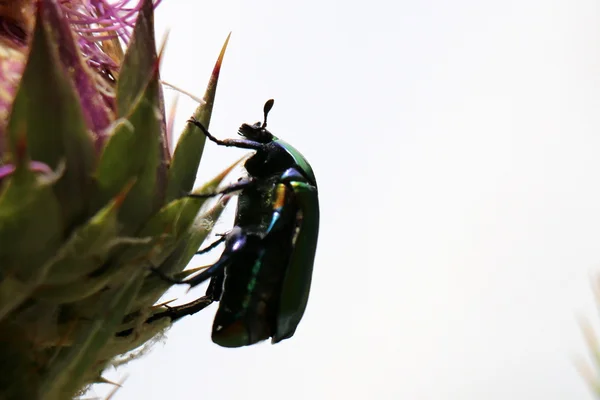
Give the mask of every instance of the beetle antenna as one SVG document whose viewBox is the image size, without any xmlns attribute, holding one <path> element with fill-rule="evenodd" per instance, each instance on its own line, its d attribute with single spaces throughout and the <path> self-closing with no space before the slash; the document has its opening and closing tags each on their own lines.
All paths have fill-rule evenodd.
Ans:
<svg viewBox="0 0 600 400">
<path fill-rule="evenodd" d="M 264 115 L 264 120 L 262 126 L 262 128 L 266 128 L 267 124 L 267 120 L 268 114 L 272 108 L 274 104 L 274 99 L 269 99 L 265 104 L 263 109 Z"/>
</svg>

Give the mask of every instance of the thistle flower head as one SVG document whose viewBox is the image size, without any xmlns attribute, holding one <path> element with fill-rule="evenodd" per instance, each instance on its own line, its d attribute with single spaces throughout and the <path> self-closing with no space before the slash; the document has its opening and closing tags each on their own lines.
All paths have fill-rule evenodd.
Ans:
<svg viewBox="0 0 600 400">
<path fill-rule="evenodd" d="M 42 0 L 38 2 L 31 0 L 16 0 L 6 5 L 0 5 L 0 163 L 6 150 L 6 126 L 18 84 L 21 79 L 30 49 L 35 21 L 38 16 L 43 19 L 52 32 L 54 41 L 58 51 L 58 60 L 71 76 L 73 85 L 78 94 L 87 127 L 95 142 L 97 151 L 101 149 L 106 136 L 106 129 L 115 120 L 116 110 L 116 81 L 124 56 L 124 49 L 130 43 L 135 22 L 144 2 L 127 0 L 114 1 L 100 0 Z M 157 6 L 160 0 L 156 0 L 153 5 Z M 4 169 L 5 173 L 11 169 Z"/>
<path fill-rule="evenodd" d="M 195 125 L 185 127 L 171 155 L 166 125 L 153 26 L 153 10 L 159 1 L 91 0 L 14 0 L 0 3 L 0 338 L 0 368 L 0 398 L 67 399 L 92 382 L 101 381 L 100 372 L 114 357 L 142 345 L 171 324 L 161 305 L 154 305 L 170 285 L 147 271 L 152 267 L 169 274 L 180 274 L 212 229 L 201 221 L 218 219 L 226 200 L 200 214 L 204 200 L 187 198 L 184 194 L 192 190 L 206 137 Z M 193 117 L 208 127 L 226 42 L 215 66 L 203 102 Z M 231 167 L 197 190 L 214 191 Z"/>
</svg>

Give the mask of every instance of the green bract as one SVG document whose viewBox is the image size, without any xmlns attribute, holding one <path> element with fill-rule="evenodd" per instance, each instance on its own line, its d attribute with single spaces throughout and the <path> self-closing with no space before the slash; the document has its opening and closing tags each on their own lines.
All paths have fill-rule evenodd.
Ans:
<svg viewBox="0 0 600 400">
<path fill-rule="evenodd" d="M 7 123 L 0 127 L 0 399 L 70 399 L 90 384 L 102 381 L 101 372 L 115 357 L 138 347 L 164 331 L 172 322 L 164 306 L 154 304 L 170 286 L 149 271 L 150 267 L 184 278 L 195 271 L 182 272 L 210 231 L 211 222 L 219 218 L 227 199 L 203 211 L 205 200 L 184 196 L 192 189 L 206 139 L 201 129 L 187 125 L 171 157 L 154 37 L 152 0 L 143 1 L 125 54 L 120 51 L 119 38 L 110 38 L 92 48 L 76 31 L 74 36 L 69 20 L 70 6 L 81 15 L 84 2 L 26 1 L 20 11 L 32 10 L 20 20 L 23 37 L 14 38 L 1 54 L 9 58 L 0 60 L 5 72 L 8 64 L 15 68 L 11 76 L 0 74 L 1 101 L 10 100 Z M 215 65 L 205 96 L 206 101 L 193 115 L 205 125 L 209 124 L 221 64 L 227 41 Z M 214 191 L 233 166 L 197 190 L 202 192 Z"/>
</svg>

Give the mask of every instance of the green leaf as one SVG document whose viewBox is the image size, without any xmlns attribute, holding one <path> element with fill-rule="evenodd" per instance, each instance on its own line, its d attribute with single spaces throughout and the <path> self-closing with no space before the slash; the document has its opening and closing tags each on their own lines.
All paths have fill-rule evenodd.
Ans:
<svg viewBox="0 0 600 400">
<path fill-rule="evenodd" d="M 167 191 L 167 201 L 181 197 L 185 193 L 191 191 L 195 181 L 198 168 L 203 153 L 206 137 L 201 130 L 192 124 L 186 124 L 175 149 L 169 173 Z M 218 81 L 222 63 L 229 40 L 231 34 L 229 34 L 223 46 L 214 68 L 204 96 L 206 102 L 198 107 L 194 114 L 194 118 L 208 128 L 210 124 L 210 120 L 214 103 Z"/>
<path fill-rule="evenodd" d="M 37 19 L 32 39 L 31 50 L 13 106 L 8 125 L 10 148 L 14 157 L 18 138 L 25 134 L 31 160 L 43 162 L 56 170 L 60 163 L 65 163 L 65 171 L 55 188 L 65 223 L 65 228 L 71 227 L 85 215 L 91 173 L 95 160 L 92 138 L 88 133 L 77 94 L 66 72 L 61 65 L 56 46 L 45 27 L 43 13 L 38 11 Z"/>
</svg>

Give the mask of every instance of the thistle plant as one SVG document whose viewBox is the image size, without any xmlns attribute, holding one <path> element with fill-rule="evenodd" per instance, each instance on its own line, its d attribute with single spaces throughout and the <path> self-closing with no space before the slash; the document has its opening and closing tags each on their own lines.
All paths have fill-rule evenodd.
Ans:
<svg viewBox="0 0 600 400">
<path fill-rule="evenodd" d="M 211 230 L 211 221 L 217 220 L 227 200 L 206 209 L 204 200 L 185 196 L 192 190 L 206 138 L 196 126 L 187 125 L 172 153 L 172 132 L 167 127 L 159 75 L 159 63 L 153 29 L 153 4 L 151 0 L 137 2 L 97 0 L 11 0 L 0 5 L 0 399 L 71 399 L 91 384 L 103 381 L 102 372 L 116 357 L 152 341 L 173 323 L 166 306 L 155 304 L 171 285 L 149 270 L 154 268 L 180 279 L 194 272 L 183 270 Z M 202 105 L 194 112 L 194 118 L 208 127 L 226 41 L 212 73 Z M 193 193 L 214 191 L 232 166 Z"/>
</svg>

